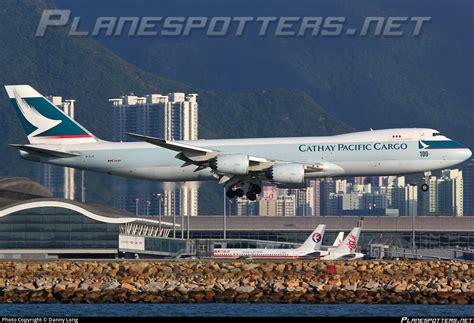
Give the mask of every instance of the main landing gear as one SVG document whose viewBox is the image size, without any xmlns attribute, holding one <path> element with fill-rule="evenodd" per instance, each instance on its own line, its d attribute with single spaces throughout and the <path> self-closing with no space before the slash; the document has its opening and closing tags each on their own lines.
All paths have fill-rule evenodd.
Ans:
<svg viewBox="0 0 474 323">
<path fill-rule="evenodd" d="M 235 189 L 229 188 L 226 193 L 226 196 L 230 199 L 232 199 L 237 196 L 238 197 L 242 197 L 244 195 L 244 191 L 240 188 Z"/>
<path fill-rule="evenodd" d="M 257 197 L 257 195 L 261 193 L 262 191 L 261 187 L 259 185 L 255 184 L 249 184 L 247 192 L 246 191 L 245 195 L 249 201 L 255 201 Z M 226 195 L 229 199 L 232 199 L 237 196 L 237 197 L 241 197 L 245 194 L 244 193 L 243 189 L 239 187 L 238 188 L 232 187 L 227 190 Z"/>
<path fill-rule="evenodd" d="M 429 184 L 431 176 L 431 172 L 429 171 L 425 172 L 424 173 L 423 180 L 423 184 L 421 185 L 421 189 L 423 192 L 427 192 L 429 189 Z"/>
</svg>

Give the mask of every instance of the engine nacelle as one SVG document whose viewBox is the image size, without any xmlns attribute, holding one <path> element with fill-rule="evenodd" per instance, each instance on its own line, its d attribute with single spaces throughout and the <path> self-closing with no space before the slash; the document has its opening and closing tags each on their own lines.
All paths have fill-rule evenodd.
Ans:
<svg viewBox="0 0 474 323">
<path fill-rule="evenodd" d="M 218 156 L 210 162 L 210 167 L 215 170 L 221 173 L 240 175 L 244 175 L 248 174 L 249 170 L 249 156 L 241 154 L 223 154 Z"/>
<path fill-rule="evenodd" d="M 300 184 L 304 183 L 304 173 L 305 173 L 303 164 L 293 163 L 287 164 L 276 164 L 272 166 L 268 174 L 268 176 L 273 182 L 278 183 L 296 184 Z"/>
</svg>

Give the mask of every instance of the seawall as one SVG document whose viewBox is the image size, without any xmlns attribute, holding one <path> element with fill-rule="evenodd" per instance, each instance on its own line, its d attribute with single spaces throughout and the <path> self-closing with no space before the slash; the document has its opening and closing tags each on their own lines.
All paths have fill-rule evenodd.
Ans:
<svg viewBox="0 0 474 323">
<path fill-rule="evenodd" d="M 211 261 L 118 261 L 0 261 L 0 303 L 104 303 L 127 302 L 168 303 L 232 302 L 275 303 L 395 303 L 443 304 L 474 304 L 474 267 L 472 262 L 411 261 L 321 261 L 266 262 L 230 261 L 221 262 Z"/>
</svg>

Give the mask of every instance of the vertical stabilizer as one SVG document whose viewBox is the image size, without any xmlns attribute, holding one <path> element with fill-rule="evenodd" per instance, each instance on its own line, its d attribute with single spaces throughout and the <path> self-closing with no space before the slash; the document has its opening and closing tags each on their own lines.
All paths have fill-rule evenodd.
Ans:
<svg viewBox="0 0 474 323">
<path fill-rule="evenodd" d="M 338 247 L 342 242 L 344 238 L 344 232 L 340 231 L 342 232 L 339 232 L 332 246 L 334 247 Z"/>
<path fill-rule="evenodd" d="M 28 139 L 31 144 L 52 144 L 89 143 L 99 141 L 96 137 L 39 93 L 29 85 L 5 85 L 6 91 L 23 127 Z"/>
<path fill-rule="evenodd" d="M 357 248 L 357 245 L 359 237 L 361 231 L 361 227 L 354 227 L 352 230 L 338 247 L 332 251 L 332 253 L 339 254 L 348 254 L 355 253 Z"/>
<path fill-rule="evenodd" d="M 296 249 L 301 250 L 311 252 L 315 250 L 319 250 L 321 246 L 325 230 L 326 225 L 322 224 L 321 224 L 317 226 L 317 227 L 306 240 L 301 246 Z"/>
</svg>

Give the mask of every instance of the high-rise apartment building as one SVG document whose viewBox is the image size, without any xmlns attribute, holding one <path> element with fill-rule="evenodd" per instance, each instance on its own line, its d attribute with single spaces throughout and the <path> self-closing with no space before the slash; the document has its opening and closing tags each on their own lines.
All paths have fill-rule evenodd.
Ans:
<svg viewBox="0 0 474 323">
<path fill-rule="evenodd" d="M 426 192 L 422 192 L 422 206 L 423 206 L 421 215 L 426 215 L 424 216 L 432 215 L 436 215 L 438 211 L 438 178 L 435 176 L 431 176 L 428 184 L 430 189 Z"/>
<path fill-rule="evenodd" d="M 461 170 L 457 169 L 446 169 L 441 172 L 441 177 L 438 181 L 438 214 L 447 215 L 463 216 L 463 175 Z"/>
<path fill-rule="evenodd" d="M 297 196 L 293 195 L 282 194 L 277 197 L 276 210 L 276 215 L 279 216 L 296 216 L 297 205 L 296 204 L 296 197 Z"/>
<path fill-rule="evenodd" d="M 296 216 L 313 216 L 314 204 L 314 187 L 309 186 L 301 189 L 292 189 L 288 190 L 288 195 L 294 195 L 296 200 Z"/>
<path fill-rule="evenodd" d="M 326 178 L 328 179 L 324 179 L 320 180 L 320 188 L 321 210 L 321 215 L 324 216 L 331 215 L 335 215 L 334 212 L 334 201 L 330 199 L 331 194 L 335 194 L 336 187 L 335 182 L 332 178 Z"/>
<path fill-rule="evenodd" d="M 462 168 L 463 184 L 463 216 L 474 216 L 474 158 L 464 163 Z"/>
<path fill-rule="evenodd" d="M 115 141 L 134 141 L 135 139 L 128 137 L 125 133 L 130 132 L 172 140 L 198 140 L 198 111 L 197 94 L 176 93 L 165 95 L 157 94 L 151 94 L 141 97 L 134 95 L 128 95 L 109 100 L 113 106 L 113 137 Z M 115 207 L 123 208 L 135 213 L 153 215 L 159 213 L 158 206 L 162 205 L 163 216 L 177 215 L 198 215 L 198 184 L 191 183 L 177 184 L 171 183 L 161 186 L 157 183 L 119 178 L 114 178 L 113 195 L 113 203 Z M 155 198 L 155 194 L 163 189 L 162 203 Z"/>
<path fill-rule="evenodd" d="M 277 213 L 277 204 L 278 188 L 275 186 L 262 186 L 262 192 L 258 201 L 258 216 L 275 216 Z"/>
<path fill-rule="evenodd" d="M 417 210 L 418 202 L 418 187 L 415 185 L 411 185 L 409 184 L 404 187 L 404 207 L 400 215 L 411 216 L 417 216 L 418 214 L 418 208 Z"/>
<path fill-rule="evenodd" d="M 312 187 L 313 191 L 313 216 L 321 216 L 321 181 L 317 179 L 318 180 L 310 180 L 309 183 L 309 187 Z"/>
</svg>

